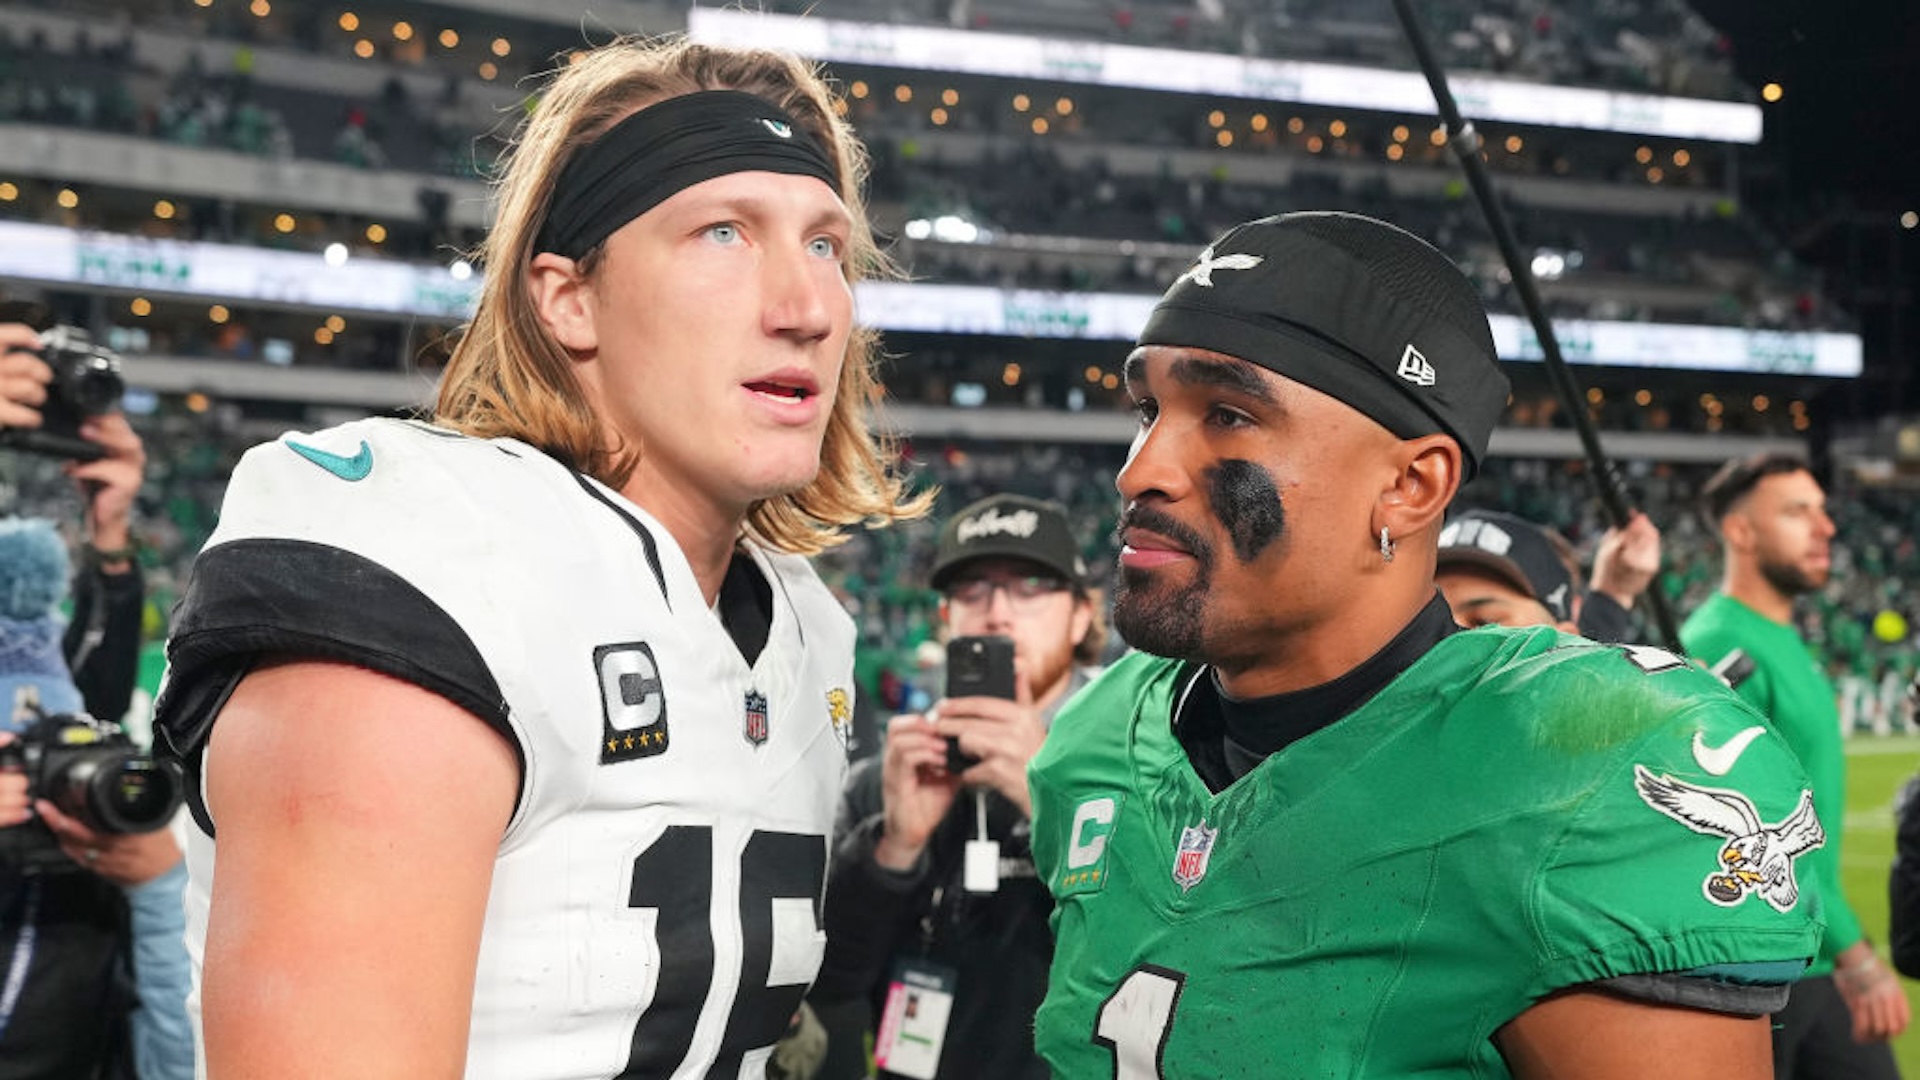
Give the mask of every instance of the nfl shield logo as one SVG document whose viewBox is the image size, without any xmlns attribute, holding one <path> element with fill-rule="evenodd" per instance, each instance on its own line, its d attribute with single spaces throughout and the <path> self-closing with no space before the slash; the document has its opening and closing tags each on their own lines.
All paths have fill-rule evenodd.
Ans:
<svg viewBox="0 0 1920 1080">
<path fill-rule="evenodd" d="M 764 695 L 756 691 L 748 691 L 745 696 L 745 718 L 744 735 L 748 742 L 756 747 L 764 744 L 768 737 L 768 701 Z"/>
<path fill-rule="evenodd" d="M 1199 825 L 1185 828 L 1180 839 L 1172 874 L 1174 881 L 1181 886 L 1183 892 L 1188 891 L 1204 877 L 1215 840 L 1218 834 L 1218 828 L 1208 828 L 1203 818 Z"/>
</svg>

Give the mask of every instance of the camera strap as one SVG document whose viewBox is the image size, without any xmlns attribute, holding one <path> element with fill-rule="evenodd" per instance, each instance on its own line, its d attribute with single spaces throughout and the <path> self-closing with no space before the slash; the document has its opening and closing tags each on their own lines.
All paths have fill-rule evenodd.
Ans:
<svg viewBox="0 0 1920 1080">
<path fill-rule="evenodd" d="M 25 881 L 20 923 L 11 950 L 11 960 L 7 969 L 4 982 L 0 984 L 0 1039 L 3 1039 L 24 989 L 27 976 L 32 964 L 38 935 L 38 914 L 41 896 L 41 882 L 35 877 Z"/>
<path fill-rule="evenodd" d="M 87 580 L 85 621 L 73 655 L 68 658 L 68 670 L 77 677 L 93 654 L 104 639 L 105 629 L 106 590 L 104 582 L 99 580 L 100 570 L 90 568 Z"/>
</svg>

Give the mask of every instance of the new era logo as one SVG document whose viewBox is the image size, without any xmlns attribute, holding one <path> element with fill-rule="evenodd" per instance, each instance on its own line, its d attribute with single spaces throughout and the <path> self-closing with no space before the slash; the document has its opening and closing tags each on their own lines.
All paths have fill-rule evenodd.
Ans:
<svg viewBox="0 0 1920 1080">
<path fill-rule="evenodd" d="M 1413 344 L 1408 343 L 1398 366 L 1397 373 L 1402 379 L 1419 386 L 1433 386 L 1436 381 L 1435 369 Z"/>
</svg>

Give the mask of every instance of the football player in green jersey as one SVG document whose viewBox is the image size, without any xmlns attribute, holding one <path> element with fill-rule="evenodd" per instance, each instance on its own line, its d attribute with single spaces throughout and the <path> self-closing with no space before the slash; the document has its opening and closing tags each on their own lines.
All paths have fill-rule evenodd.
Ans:
<svg viewBox="0 0 1920 1080">
<path fill-rule="evenodd" d="M 1388 224 L 1345 213 L 1297 213 L 1243 224 L 1210 245 L 1159 301 L 1125 370 L 1141 425 L 1117 485 L 1125 501 L 1114 624 L 1135 648 L 1064 709 L 1031 769 L 1036 867 L 1055 895 L 1056 955 L 1035 1041 L 1059 1077 L 1624 1077 L 1767 1075 L 1769 1014 L 1818 947 L 1818 901 L 1798 888 L 1794 860 L 1823 841 L 1803 771 L 1759 717 L 1709 674 L 1657 649 L 1597 645 L 1545 628 L 1460 630 L 1433 584 L 1437 538 L 1449 500 L 1482 459 L 1507 395 L 1484 312 L 1464 274 L 1426 243 Z"/>
</svg>

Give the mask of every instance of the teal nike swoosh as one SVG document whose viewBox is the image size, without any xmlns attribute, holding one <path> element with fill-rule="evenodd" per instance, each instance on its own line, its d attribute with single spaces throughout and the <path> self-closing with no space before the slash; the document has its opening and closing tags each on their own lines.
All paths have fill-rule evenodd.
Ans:
<svg viewBox="0 0 1920 1080">
<path fill-rule="evenodd" d="M 285 444 L 296 453 L 341 479 L 351 482 L 365 479 L 372 471 L 373 457 L 370 445 L 363 439 L 360 443 L 358 451 L 352 456 L 343 456 L 289 440 Z"/>
</svg>

